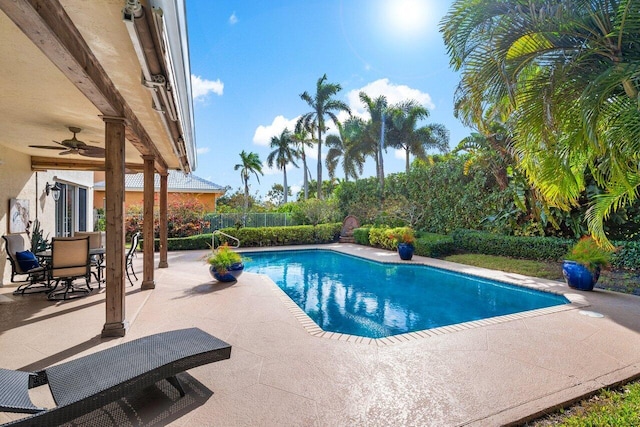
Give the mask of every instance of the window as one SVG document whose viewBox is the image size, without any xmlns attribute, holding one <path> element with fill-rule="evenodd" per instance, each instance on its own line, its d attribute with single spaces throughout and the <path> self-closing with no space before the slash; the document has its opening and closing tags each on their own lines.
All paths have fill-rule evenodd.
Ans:
<svg viewBox="0 0 640 427">
<path fill-rule="evenodd" d="M 67 237 L 72 235 L 74 231 L 87 231 L 87 192 L 86 188 L 81 188 L 77 186 L 69 184 L 58 183 L 61 188 L 60 197 L 56 204 L 56 228 L 55 235 L 58 237 Z"/>
</svg>

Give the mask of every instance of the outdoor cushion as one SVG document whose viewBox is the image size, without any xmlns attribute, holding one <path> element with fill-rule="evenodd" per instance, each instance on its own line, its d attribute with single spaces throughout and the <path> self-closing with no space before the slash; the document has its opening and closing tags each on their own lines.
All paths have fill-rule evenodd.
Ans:
<svg viewBox="0 0 640 427">
<path fill-rule="evenodd" d="M 31 252 L 27 250 L 28 251 L 16 252 L 16 259 L 18 262 L 22 271 L 28 271 L 34 268 L 40 267 L 38 261 L 35 255 Z"/>
</svg>

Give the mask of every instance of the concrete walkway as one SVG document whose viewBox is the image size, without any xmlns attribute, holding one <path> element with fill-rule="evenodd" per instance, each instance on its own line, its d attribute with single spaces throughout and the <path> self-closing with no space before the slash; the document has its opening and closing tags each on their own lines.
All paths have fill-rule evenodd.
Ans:
<svg viewBox="0 0 640 427">
<path fill-rule="evenodd" d="M 181 399 L 163 382 L 141 394 L 124 399 L 89 415 L 88 425 L 102 423 L 116 425 L 231 426 L 490 426 L 514 423 L 585 394 L 640 374 L 640 298 L 601 290 L 578 293 L 559 283 L 418 257 L 411 261 L 485 276 L 564 294 L 572 301 L 572 305 L 511 316 L 381 340 L 366 340 L 344 335 L 325 333 L 314 327 L 267 277 L 245 272 L 236 284 L 218 284 L 210 278 L 207 265 L 201 260 L 204 251 L 170 252 L 168 269 L 155 270 L 156 290 L 146 291 L 127 286 L 127 318 L 131 324 L 126 338 L 103 340 L 99 337 L 104 321 L 104 289 L 78 301 L 54 303 L 45 300 L 44 295 L 14 296 L 10 285 L 0 289 L 0 366 L 5 368 L 35 370 L 125 341 L 161 331 L 196 326 L 233 345 L 231 359 L 193 369 L 180 377 L 187 386 L 187 396 Z M 398 261 L 395 253 L 354 245 L 323 245 L 327 248 L 379 260 Z M 46 386 L 34 392 L 33 401 L 47 402 Z M 0 414 L 0 423 L 23 416 L 18 414 Z M 136 271 L 141 271 L 142 256 L 137 258 Z"/>
</svg>

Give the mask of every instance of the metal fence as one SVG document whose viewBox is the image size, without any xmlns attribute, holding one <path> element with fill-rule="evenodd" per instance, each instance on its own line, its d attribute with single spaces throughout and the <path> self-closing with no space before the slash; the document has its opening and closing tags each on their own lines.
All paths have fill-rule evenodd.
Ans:
<svg viewBox="0 0 640 427">
<path fill-rule="evenodd" d="M 210 222 L 210 227 L 203 230 L 203 233 L 209 233 L 222 228 L 234 227 L 242 225 L 248 227 L 260 227 L 283 226 L 289 226 L 296 225 L 293 220 L 291 214 L 287 213 L 246 213 L 246 224 L 242 213 L 225 213 L 223 214 L 206 214 L 203 219 Z"/>
</svg>

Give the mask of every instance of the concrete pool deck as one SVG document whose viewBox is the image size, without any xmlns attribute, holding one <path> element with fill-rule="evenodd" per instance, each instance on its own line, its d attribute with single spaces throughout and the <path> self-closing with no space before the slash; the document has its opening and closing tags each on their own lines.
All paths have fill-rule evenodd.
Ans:
<svg viewBox="0 0 640 427">
<path fill-rule="evenodd" d="M 205 251 L 170 252 L 168 269 L 155 270 L 156 289 L 147 292 L 127 285 L 127 318 L 131 324 L 126 338 L 102 340 L 99 336 L 104 320 L 104 289 L 80 300 L 62 303 L 47 302 L 42 294 L 14 297 L 12 285 L 0 288 L 0 368 L 35 370 L 126 341 L 157 332 L 196 326 L 233 345 L 231 359 L 189 370 L 181 379 L 188 384 L 187 397 L 179 399 L 162 385 L 113 405 L 92 416 L 112 418 L 114 425 L 229 426 L 386 426 L 390 425 L 441 426 L 487 426 L 511 424 L 609 385 L 640 375 L 640 297 L 605 291 L 577 292 L 560 283 L 418 257 L 411 261 L 522 284 L 564 294 L 574 303 L 561 309 L 511 316 L 414 336 L 369 341 L 315 331 L 286 301 L 281 290 L 265 276 L 245 272 L 235 284 L 218 284 L 212 280 L 201 258 Z M 350 244 L 292 247 L 291 249 L 326 248 L 378 260 L 397 262 L 397 253 Z M 0 414 L 0 423 L 23 416 L 18 414 Z M 39 389 L 33 399 L 46 401 L 47 395 Z M 136 271 L 141 271 L 142 256 L 135 260 Z"/>
</svg>

